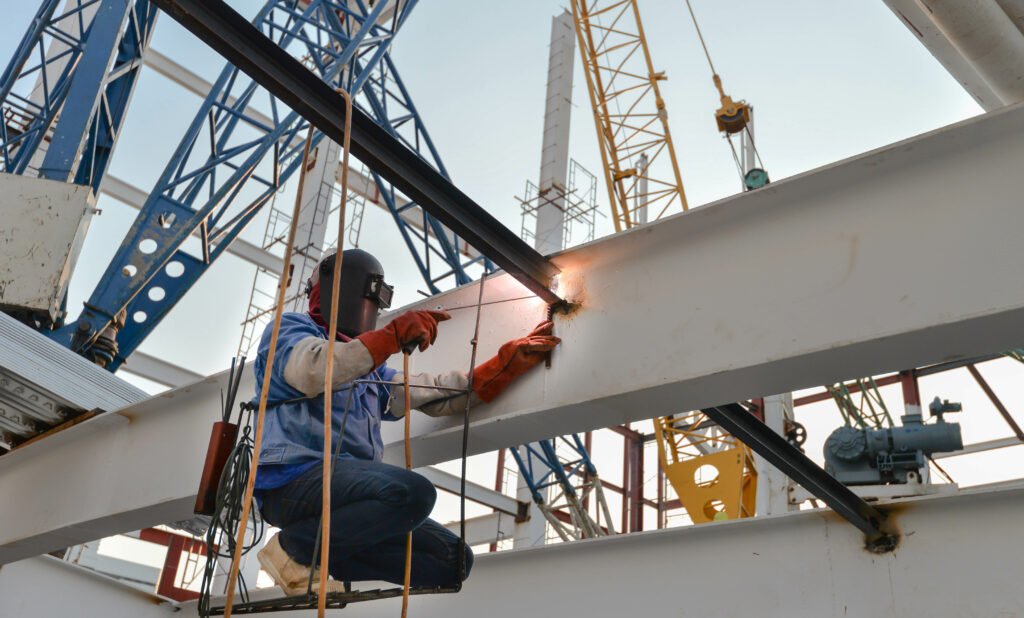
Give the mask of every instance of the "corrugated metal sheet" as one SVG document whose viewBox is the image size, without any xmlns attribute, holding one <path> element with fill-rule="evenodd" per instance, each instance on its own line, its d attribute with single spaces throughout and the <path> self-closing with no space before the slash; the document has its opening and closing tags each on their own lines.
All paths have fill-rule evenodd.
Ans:
<svg viewBox="0 0 1024 618">
<path fill-rule="evenodd" d="M 86 411 L 95 410 L 108 411 L 120 408 L 148 397 L 146 393 L 6 315 L 0 312 L 0 435 L 8 445 L 25 440 Z"/>
</svg>

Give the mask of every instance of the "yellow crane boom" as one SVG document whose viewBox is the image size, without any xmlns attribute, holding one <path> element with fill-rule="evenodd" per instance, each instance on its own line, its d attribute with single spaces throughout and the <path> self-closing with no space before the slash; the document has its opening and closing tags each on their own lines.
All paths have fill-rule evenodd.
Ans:
<svg viewBox="0 0 1024 618">
<path fill-rule="evenodd" d="M 636 0 L 572 0 L 571 4 L 593 112 L 616 233 L 674 211 L 688 208 L 667 118 L 667 110 L 657 82 L 666 79 L 665 73 L 654 71 Z"/>
</svg>

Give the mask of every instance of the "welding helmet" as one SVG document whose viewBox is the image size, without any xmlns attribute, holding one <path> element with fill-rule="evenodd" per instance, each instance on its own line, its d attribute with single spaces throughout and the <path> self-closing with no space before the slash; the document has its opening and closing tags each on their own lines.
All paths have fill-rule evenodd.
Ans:
<svg viewBox="0 0 1024 618">
<path fill-rule="evenodd" d="M 332 297 L 334 267 L 336 254 L 329 255 L 320 262 L 318 269 L 320 288 L 320 308 L 323 319 L 328 322 L 333 302 L 338 302 L 337 331 L 351 337 L 375 329 L 379 311 L 390 307 L 393 293 L 393 287 L 384 282 L 384 268 L 372 254 L 360 249 L 349 249 L 342 252 L 339 293 L 336 299 Z"/>
</svg>

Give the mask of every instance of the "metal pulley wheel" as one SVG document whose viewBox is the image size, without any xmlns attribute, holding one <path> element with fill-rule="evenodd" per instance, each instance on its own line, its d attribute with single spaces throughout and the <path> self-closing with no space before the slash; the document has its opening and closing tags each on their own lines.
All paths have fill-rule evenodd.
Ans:
<svg viewBox="0 0 1024 618">
<path fill-rule="evenodd" d="M 747 191 L 758 189 L 770 183 L 770 180 L 766 171 L 761 168 L 751 168 L 744 176 L 744 186 Z"/>
<path fill-rule="evenodd" d="M 716 120 L 719 131 L 732 135 L 742 132 L 750 121 L 750 109 L 748 104 L 743 101 L 737 102 L 733 101 L 729 96 L 723 94 L 721 98 L 722 106 L 715 113 Z"/>
<path fill-rule="evenodd" d="M 867 442 L 863 431 L 854 428 L 849 426 L 844 426 L 837 429 L 828 437 L 825 447 L 826 452 L 832 453 L 838 459 L 846 461 L 854 461 L 860 458 L 867 450 Z"/>
</svg>

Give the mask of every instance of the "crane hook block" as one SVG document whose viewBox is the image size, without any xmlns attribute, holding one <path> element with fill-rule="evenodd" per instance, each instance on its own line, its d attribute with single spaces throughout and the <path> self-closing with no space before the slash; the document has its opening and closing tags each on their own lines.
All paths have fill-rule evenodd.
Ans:
<svg viewBox="0 0 1024 618">
<path fill-rule="evenodd" d="M 730 135 L 742 132 L 746 127 L 750 120 L 750 106 L 744 101 L 735 102 L 727 95 L 723 94 L 721 98 L 722 106 L 714 113 L 719 131 Z"/>
</svg>

